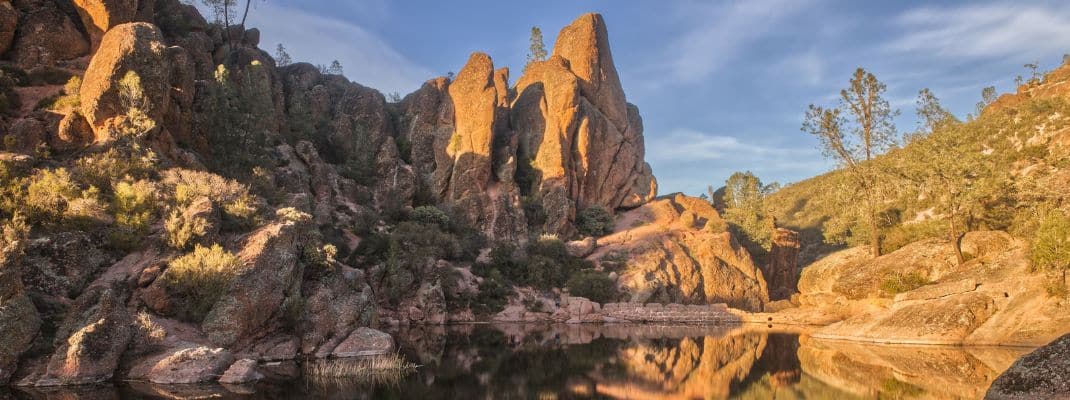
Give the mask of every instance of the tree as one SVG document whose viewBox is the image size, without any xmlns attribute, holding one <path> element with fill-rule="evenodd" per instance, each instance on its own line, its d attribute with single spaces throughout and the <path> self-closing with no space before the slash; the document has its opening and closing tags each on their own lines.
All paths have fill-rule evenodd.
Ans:
<svg viewBox="0 0 1070 400">
<path fill-rule="evenodd" d="M 531 27 L 529 51 L 527 57 L 527 63 L 525 68 L 532 63 L 538 61 L 544 61 L 547 56 L 547 51 L 545 46 L 540 28 L 536 26 Z"/>
<path fill-rule="evenodd" d="M 946 124 L 959 122 L 954 115 L 942 106 L 938 98 L 927 87 L 919 91 L 917 102 L 916 111 L 918 118 L 919 129 L 909 137 L 909 141 L 912 142 L 930 134 L 934 132 Z"/>
<path fill-rule="evenodd" d="M 985 136 L 985 131 L 956 124 L 945 124 L 930 135 L 912 144 L 911 150 L 895 169 L 918 189 L 920 197 L 932 202 L 933 209 L 947 221 L 947 237 L 954 247 L 959 265 L 965 261 L 960 243 L 966 232 L 974 228 L 976 218 L 985 212 L 987 200 L 997 197 L 1008 178 L 1006 169 L 998 167 L 1001 163 L 995 152 L 986 151 L 992 145 Z"/>
<path fill-rule="evenodd" d="M 879 213 L 883 193 L 879 188 L 882 177 L 878 168 L 874 168 L 871 161 L 877 156 L 897 145 L 896 131 L 893 118 L 898 115 L 898 111 L 892 109 L 884 96 L 887 87 L 873 75 L 859 67 L 852 76 L 849 87 L 841 91 L 840 106 L 828 109 L 810 104 L 801 129 L 818 137 L 826 156 L 837 161 L 852 177 L 851 186 L 862 194 L 862 216 L 868 225 L 870 242 L 874 256 L 880 256 Z M 848 114 L 851 118 L 844 117 L 844 113 Z"/>
<path fill-rule="evenodd" d="M 241 18 L 239 22 L 239 26 L 243 27 L 240 34 L 241 36 L 237 38 L 232 37 L 230 26 L 234 23 L 237 17 L 237 9 L 238 0 L 201 0 L 201 3 L 212 9 L 214 14 L 215 22 L 223 24 L 225 37 L 229 43 L 244 40 L 245 31 L 244 30 L 248 15 L 254 0 L 245 0 Z"/>
<path fill-rule="evenodd" d="M 327 69 L 327 74 L 339 75 L 343 75 L 343 68 L 341 64 L 338 60 L 333 60 Z"/>
<path fill-rule="evenodd" d="M 282 67 L 286 66 L 292 63 L 291 57 L 286 50 L 282 43 L 278 43 L 276 50 L 275 58 L 277 66 Z"/>
<path fill-rule="evenodd" d="M 1023 67 L 1030 71 L 1030 77 L 1029 82 L 1031 83 L 1039 81 L 1039 76 L 1038 69 L 1039 67 L 1038 62 L 1028 63 L 1023 65 Z"/>
<path fill-rule="evenodd" d="M 998 95 L 994 86 L 989 86 L 982 89 L 982 99 L 976 106 L 976 116 L 979 117 L 982 113 L 985 108 L 989 105 L 996 101 Z"/>
<path fill-rule="evenodd" d="M 763 185 L 760 179 L 750 171 L 733 173 L 726 181 L 723 199 L 724 205 L 724 218 L 736 232 L 765 251 L 770 250 L 772 233 L 771 224 L 767 222 L 767 216 L 763 205 L 767 194 L 773 190 L 774 185 Z M 752 252 L 759 250 L 751 248 Z"/>
</svg>

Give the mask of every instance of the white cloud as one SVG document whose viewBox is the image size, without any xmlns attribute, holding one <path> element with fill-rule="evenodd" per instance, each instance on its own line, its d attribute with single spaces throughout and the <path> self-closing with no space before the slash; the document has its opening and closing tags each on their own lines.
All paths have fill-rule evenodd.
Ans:
<svg viewBox="0 0 1070 400">
<path fill-rule="evenodd" d="M 649 140 L 647 146 L 647 155 L 649 159 L 677 163 L 701 161 L 723 161 L 727 162 L 746 161 L 748 165 L 760 163 L 764 160 L 774 161 L 789 168 L 793 165 L 802 165 L 811 166 L 813 157 L 820 154 L 816 149 L 801 147 L 778 147 L 744 142 L 733 136 L 710 134 L 691 129 L 677 129 L 666 135 L 660 135 L 654 140 Z"/>
<path fill-rule="evenodd" d="M 329 17 L 310 13 L 288 6 L 266 3 L 260 5 L 250 16 L 248 25 L 259 28 L 262 33 L 261 47 L 273 53 L 276 44 L 282 43 L 296 63 L 302 61 L 317 64 L 327 64 L 336 59 L 343 65 L 346 77 L 356 82 L 378 89 L 384 93 L 397 92 L 404 94 L 414 91 L 426 80 L 434 76 L 431 70 L 410 60 L 375 33 L 358 24 Z"/>
<path fill-rule="evenodd" d="M 668 60 L 654 68 L 667 70 L 673 79 L 684 82 L 701 81 L 727 63 L 747 45 L 776 32 L 778 27 L 782 27 L 784 20 L 800 11 L 812 1 L 806 0 L 752 0 L 733 4 L 713 5 L 702 3 L 688 3 L 677 11 L 685 21 L 686 27 L 684 33 L 670 42 L 666 54 L 662 55 L 662 60 Z"/>
<path fill-rule="evenodd" d="M 937 57 L 958 59 L 967 58 L 1020 57 L 1023 62 L 1032 61 L 1028 57 L 1039 57 L 1064 51 L 1070 38 L 1070 4 L 1064 3 L 1057 6 L 1047 5 L 1022 5 L 1017 2 L 1003 4 L 969 5 L 958 7 L 925 7 L 908 10 L 895 18 L 892 23 L 906 33 L 901 38 L 891 41 L 885 49 L 895 52 L 918 52 Z"/>
</svg>

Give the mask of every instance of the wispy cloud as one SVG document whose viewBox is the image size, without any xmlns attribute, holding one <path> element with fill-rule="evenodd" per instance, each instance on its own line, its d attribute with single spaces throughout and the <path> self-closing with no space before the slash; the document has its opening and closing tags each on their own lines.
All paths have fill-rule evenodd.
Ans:
<svg viewBox="0 0 1070 400">
<path fill-rule="evenodd" d="M 813 0 L 752 0 L 727 4 L 687 3 L 677 10 L 685 27 L 683 33 L 671 41 L 662 59 L 666 61 L 660 67 L 667 70 L 675 81 L 692 82 L 703 80 L 734 58 L 747 45 L 776 32 L 783 21 L 806 7 Z"/>
<path fill-rule="evenodd" d="M 392 47 L 381 37 L 359 24 L 303 11 L 293 7 L 267 3 L 259 6 L 255 13 L 250 15 L 250 25 L 258 27 L 262 32 L 262 47 L 272 51 L 277 43 L 285 44 L 294 61 L 303 61 L 318 64 L 327 64 L 336 59 L 340 61 L 348 78 L 387 93 L 393 92 L 408 93 L 418 89 L 421 83 L 434 75 L 430 69 L 414 62 Z"/>
<path fill-rule="evenodd" d="M 1026 61 L 1031 57 L 1038 57 L 1065 50 L 1070 38 L 1070 3 L 1023 5 L 1017 2 L 1009 3 L 947 7 L 924 7 L 905 11 L 894 19 L 893 24 L 904 32 L 902 37 L 889 43 L 885 49 L 895 52 L 915 52 L 950 59 L 974 58 L 1019 57 Z"/>
</svg>

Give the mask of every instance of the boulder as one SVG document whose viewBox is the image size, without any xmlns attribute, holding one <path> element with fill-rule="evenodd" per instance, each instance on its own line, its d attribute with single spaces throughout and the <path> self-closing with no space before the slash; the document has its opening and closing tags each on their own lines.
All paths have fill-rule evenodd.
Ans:
<svg viewBox="0 0 1070 400">
<path fill-rule="evenodd" d="M 571 241 L 566 243 L 566 248 L 569 254 L 575 257 L 584 258 L 591 254 L 594 250 L 597 244 L 596 238 L 591 237 L 587 237 L 581 240 Z"/>
<path fill-rule="evenodd" d="M 69 152 L 81 149 L 90 144 L 94 139 L 94 134 L 92 128 L 84 117 L 79 112 L 72 112 L 65 115 L 61 121 L 58 129 L 54 135 L 50 137 L 49 143 L 52 149 L 62 152 Z"/>
<path fill-rule="evenodd" d="M 186 384 L 210 382 L 217 380 L 220 376 L 233 362 L 234 358 L 230 351 L 220 348 L 199 347 L 179 348 L 157 362 L 151 369 L 148 375 L 148 381 L 159 384 Z"/>
<path fill-rule="evenodd" d="M 389 334 L 373 329 L 365 327 L 360 327 L 355 330 L 340 344 L 336 347 L 332 353 L 333 357 L 355 357 L 386 354 L 394 350 L 394 343 L 392 338 Z"/>
<path fill-rule="evenodd" d="M 1007 399 L 1057 399 L 1070 397 L 1070 335 L 1065 335 L 1043 347 L 1039 348 L 1015 361 L 1013 365 L 993 381 L 984 399 L 996 400 Z"/>
<path fill-rule="evenodd" d="M 333 272 L 311 285 L 307 285 L 302 291 L 307 293 L 301 313 L 301 353 L 322 358 L 329 356 L 336 346 L 344 340 L 354 328 L 370 324 L 373 320 L 376 310 L 372 289 L 367 285 L 362 271 L 339 265 L 340 272 Z"/>
<path fill-rule="evenodd" d="M 73 0 L 74 5 L 81 19 L 82 25 L 89 34 L 92 49 L 96 50 L 100 45 L 103 35 L 113 27 L 124 23 L 133 22 L 137 16 L 139 0 Z"/>
<path fill-rule="evenodd" d="M 77 298 L 96 275 L 101 272 L 109 260 L 101 249 L 97 247 L 97 242 L 84 232 L 62 232 L 43 238 L 33 240 L 28 247 L 24 261 L 21 265 L 23 282 L 32 290 L 42 293 L 72 299 Z"/>
<path fill-rule="evenodd" d="M 238 255 L 243 264 L 228 290 L 229 295 L 223 298 L 212 307 L 202 324 L 202 329 L 213 343 L 222 347 L 231 347 L 242 341 L 249 341 L 264 332 L 265 325 L 275 316 L 282 305 L 287 293 L 302 277 L 302 269 L 297 265 L 301 250 L 306 240 L 305 236 L 309 230 L 308 220 L 285 220 L 269 224 L 253 232 L 246 238 Z"/>
<path fill-rule="evenodd" d="M 97 142 L 110 138 L 127 113 L 127 107 L 120 95 L 120 82 L 128 72 L 134 72 L 139 76 L 145 102 L 139 106 L 153 121 L 161 121 L 170 108 L 172 65 L 162 34 L 156 26 L 146 23 L 128 23 L 114 27 L 104 35 L 99 48 L 86 71 L 81 88 L 81 112 L 92 127 Z"/>
<path fill-rule="evenodd" d="M 127 296 L 121 282 L 91 287 L 79 297 L 56 333 L 55 350 L 49 360 L 45 374 L 36 382 L 36 386 L 48 386 L 86 384 L 103 382 L 111 379 L 133 335 L 133 318 L 125 307 Z"/>
<path fill-rule="evenodd" d="M 258 381 L 264 377 L 264 376 L 256 370 L 257 361 L 252 359 L 242 359 L 233 363 L 223 374 L 219 380 L 220 383 L 229 384 L 243 384 Z"/>
<path fill-rule="evenodd" d="M 758 312 L 768 300 L 765 280 L 761 271 L 753 262 L 749 253 L 726 231 L 718 231 L 726 224 L 708 201 L 678 194 L 674 196 L 667 196 L 620 215 L 615 233 L 598 239 L 598 248 L 586 259 L 601 264 L 603 269 L 620 273 L 619 284 L 623 290 L 631 295 L 631 301 L 641 303 L 653 302 L 660 303 L 703 304 L 725 303 L 734 308 Z"/>
<path fill-rule="evenodd" d="M 59 62 L 79 58 L 90 53 L 89 43 L 73 21 L 60 7 L 59 2 L 47 0 L 16 0 L 11 2 L 20 13 L 12 47 L 12 58 L 21 68 L 27 69 L 39 66 L 52 66 Z"/>
</svg>

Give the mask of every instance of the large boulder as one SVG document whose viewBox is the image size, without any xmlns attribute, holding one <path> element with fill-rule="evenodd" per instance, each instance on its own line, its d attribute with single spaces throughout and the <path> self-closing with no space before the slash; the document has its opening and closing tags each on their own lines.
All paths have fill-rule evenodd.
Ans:
<svg viewBox="0 0 1070 400">
<path fill-rule="evenodd" d="M 1019 359 L 993 382 L 984 398 L 993 400 L 1008 399 L 1057 399 L 1070 397 L 1070 335 L 1065 335 L 1043 347 L 1039 348 Z"/>
<path fill-rule="evenodd" d="M 27 69 L 39 66 L 50 66 L 62 61 L 78 58 L 90 53 L 90 45 L 69 15 L 60 6 L 61 2 L 46 0 L 16 0 L 11 2 L 20 13 L 12 47 L 13 58 L 20 67 Z"/>
<path fill-rule="evenodd" d="M 214 305 L 202 323 L 202 329 L 213 343 L 222 347 L 231 347 L 240 343 L 246 343 L 265 333 L 268 324 L 278 312 L 288 294 L 295 292 L 295 284 L 299 284 L 302 274 L 298 261 L 309 230 L 309 217 L 305 215 L 296 220 L 285 218 L 281 221 L 269 224 L 253 232 L 246 238 L 238 255 L 243 264 L 228 290 L 228 295 Z"/>
<path fill-rule="evenodd" d="M 40 293 L 72 299 L 77 298 L 96 275 L 105 267 L 108 259 L 92 238 L 84 232 L 64 232 L 34 240 L 30 243 L 22 267 L 23 282 L 31 289 Z"/>
<path fill-rule="evenodd" d="M 56 349 L 49 360 L 46 373 L 35 383 L 39 386 L 48 386 L 99 383 L 111 379 L 133 335 L 133 319 L 125 305 L 128 295 L 120 282 L 91 287 L 79 297 L 56 333 Z"/>
<path fill-rule="evenodd" d="M 188 384 L 208 382 L 217 380 L 235 359 L 229 350 L 218 348 L 199 346 L 178 349 L 172 352 L 157 362 L 151 369 L 147 377 L 149 381 L 159 384 Z"/>
<path fill-rule="evenodd" d="M 724 229 L 725 223 L 710 203 L 704 200 L 679 194 L 660 199 L 620 215 L 614 233 L 598 239 L 598 246 L 588 259 L 601 265 L 604 270 L 620 273 L 619 286 L 631 295 L 631 302 L 698 304 L 725 303 L 733 307 L 749 311 L 761 310 L 763 305 L 768 302 L 766 283 L 759 268 L 755 266 L 749 253 Z"/>
<path fill-rule="evenodd" d="M 138 0 L 74 0 L 74 5 L 81 19 L 83 26 L 89 34 L 92 48 L 97 49 L 105 32 L 118 25 L 134 21 L 138 12 Z"/>
<path fill-rule="evenodd" d="M 370 324 L 374 318 L 376 306 L 371 288 L 367 284 L 362 271 L 338 265 L 339 272 L 334 272 L 312 283 L 308 283 L 303 291 L 307 293 L 301 315 L 301 353 L 321 358 L 329 356 L 336 346 L 344 340 L 357 327 Z"/>
<path fill-rule="evenodd" d="M 114 27 L 103 36 L 99 49 L 91 61 L 83 79 L 80 92 L 81 102 L 81 112 L 92 127 L 98 142 L 110 138 L 127 114 L 129 105 L 120 97 L 121 82 L 128 72 L 135 72 L 139 78 L 144 99 L 137 106 L 154 121 L 162 121 L 169 108 L 171 101 L 172 58 L 164 44 L 162 34 L 156 26 L 146 23 L 129 23 Z"/>
<path fill-rule="evenodd" d="M 394 344 L 393 339 L 389 334 L 373 329 L 365 327 L 359 327 L 352 334 L 336 347 L 332 354 L 335 357 L 355 357 L 386 354 L 394 350 Z"/>
</svg>

